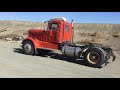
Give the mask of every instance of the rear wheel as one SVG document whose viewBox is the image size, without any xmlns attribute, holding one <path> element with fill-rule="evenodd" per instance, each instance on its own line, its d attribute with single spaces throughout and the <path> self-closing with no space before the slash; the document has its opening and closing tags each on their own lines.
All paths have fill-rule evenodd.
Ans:
<svg viewBox="0 0 120 90">
<path fill-rule="evenodd" d="M 85 53 L 84 57 L 85 59 L 85 64 L 87 64 L 89 66 L 98 67 L 102 67 L 100 66 L 104 63 L 105 59 L 104 53 L 98 48 L 89 48 Z"/>
<path fill-rule="evenodd" d="M 23 41 L 23 46 L 22 47 L 25 54 L 30 55 L 34 55 L 35 51 L 33 43 L 30 41 L 25 41 L 24 43 Z"/>
</svg>

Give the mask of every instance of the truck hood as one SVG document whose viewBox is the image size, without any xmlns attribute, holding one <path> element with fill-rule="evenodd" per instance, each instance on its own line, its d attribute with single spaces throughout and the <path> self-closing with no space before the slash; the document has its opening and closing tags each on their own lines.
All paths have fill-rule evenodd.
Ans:
<svg viewBox="0 0 120 90">
<path fill-rule="evenodd" d="M 43 33 L 44 31 L 45 33 L 45 30 L 37 29 L 29 29 L 28 31 L 29 35 L 38 35 L 39 33 L 39 35 Z"/>
</svg>

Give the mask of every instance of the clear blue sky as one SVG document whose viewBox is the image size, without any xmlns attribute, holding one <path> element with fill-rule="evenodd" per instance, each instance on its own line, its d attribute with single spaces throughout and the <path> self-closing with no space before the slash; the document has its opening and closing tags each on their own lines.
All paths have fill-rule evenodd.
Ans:
<svg viewBox="0 0 120 90">
<path fill-rule="evenodd" d="M 74 22 L 81 23 L 109 23 L 116 24 L 120 24 L 120 12 L 0 12 L 0 20 L 12 20 L 27 21 L 42 22 L 46 21 L 54 17 L 64 17 L 68 20 L 66 21 L 71 21 L 71 19 L 74 19 Z"/>
</svg>

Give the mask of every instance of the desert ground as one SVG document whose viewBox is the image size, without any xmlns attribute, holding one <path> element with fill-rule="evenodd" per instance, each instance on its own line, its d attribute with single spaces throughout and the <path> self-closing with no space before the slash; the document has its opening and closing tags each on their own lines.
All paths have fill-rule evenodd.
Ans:
<svg viewBox="0 0 120 90">
<path fill-rule="evenodd" d="M 20 46 L 20 42 L 9 42 L 4 39 L 9 38 L 17 36 L 21 36 L 25 38 L 27 37 L 27 30 L 32 28 L 43 29 L 45 25 L 41 22 L 13 21 L 0 21 L 0 68 L 1 66 L 0 73 L 0 77 L 3 78 L 17 78 L 15 77 L 24 78 L 34 77 L 41 78 L 67 78 L 119 78 L 120 76 L 120 72 L 119 74 L 120 68 L 119 69 L 120 61 L 120 35 L 120 24 L 88 24 L 78 23 L 74 23 L 74 31 L 75 29 L 74 42 L 77 43 L 82 43 L 86 44 L 91 43 L 96 43 L 103 44 L 103 45 L 111 47 L 115 52 L 116 58 L 117 56 L 116 61 L 112 62 L 110 59 L 110 63 L 106 66 L 102 68 L 94 68 L 86 66 L 82 64 L 81 65 L 81 61 L 73 61 L 72 58 L 67 57 L 63 57 L 59 54 L 55 52 L 50 54 L 46 56 L 39 56 L 41 55 L 35 56 L 25 55 L 23 54 Z"/>
</svg>

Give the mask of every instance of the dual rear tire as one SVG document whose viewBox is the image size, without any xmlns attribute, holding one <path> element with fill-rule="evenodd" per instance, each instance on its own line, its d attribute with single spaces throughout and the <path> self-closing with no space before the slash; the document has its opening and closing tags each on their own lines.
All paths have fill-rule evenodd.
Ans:
<svg viewBox="0 0 120 90">
<path fill-rule="evenodd" d="M 99 48 L 93 47 L 95 48 L 90 48 L 85 52 L 84 56 L 85 64 L 89 66 L 96 67 L 101 67 L 102 65 L 105 61 L 105 56 L 104 51 L 100 48 Z"/>
</svg>

